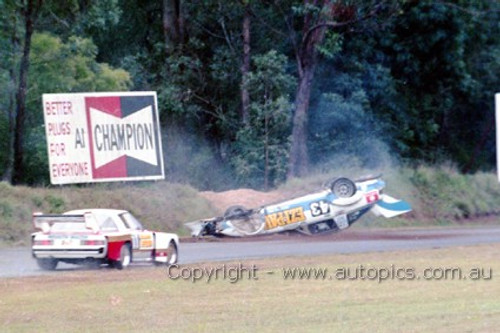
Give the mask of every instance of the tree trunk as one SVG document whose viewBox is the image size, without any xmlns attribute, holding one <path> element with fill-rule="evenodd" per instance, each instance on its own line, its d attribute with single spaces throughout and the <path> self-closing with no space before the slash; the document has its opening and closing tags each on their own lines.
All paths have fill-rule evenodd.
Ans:
<svg viewBox="0 0 500 333">
<path fill-rule="evenodd" d="M 298 65 L 299 81 L 295 102 L 295 112 L 293 120 L 292 138 L 287 178 L 304 176 L 308 171 L 307 126 L 308 110 L 312 84 L 318 60 L 318 55 L 317 46 L 323 42 L 326 29 L 334 29 L 352 24 L 376 15 L 379 6 L 374 7 L 368 14 L 361 18 L 356 18 L 356 8 L 354 5 L 332 0 L 322 0 L 321 8 L 325 15 L 320 15 L 315 18 L 312 14 L 306 14 L 304 18 L 303 35 L 300 46 L 296 52 L 296 56 Z M 305 0 L 305 5 L 318 6 L 319 0 Z"/>
<path fill-rule="evenodd" d="M 293 119 L 292 139 L 289 163 L 288 178 L 304 176 L 308 170 L 307 128 L 309 102 L 310 98 L 312 81 L 314 76 L 315 65 L 303 69 L 304 73 L 299 79 L 299 84 L 295 101 L 295 111 Z"/>
<path fill-rule="evenodd" d="M 14 110 L 15 106 L 15 97 L 13 93 L 9 91 L 8 121 L 8 140 L 7 163 L 6 168 L 2 177 L 3 180 L 12 183 L 13 172 L 14 154 L 14 146 L 15 124 Z M 9 75 L 15 86 L 17 81 L 13 67 L 9 71 Z"/>
<path fill-rule="evenodd" d="M 299 82 L 295 100 L 295 111 L 293 120 L 292 137 L 287 178 L 303 176 L 307 174 L 309 163 L 308 157 L 307 138 L 308 128 L 307 130 L 308 112 L 312 85 L 315 71 L 318 60 L 317 46 L 323 41 L 326 27 L 322 27 L 311 29 L 313 25 L 310 15 L 306 15 L 304 22 L 304 38 L 297 57 L 298 61 L 299 77 Z"/>
<path fill-rule="evenodd" d="M 12 183 L 12 178 L 14 158 L 15 113 L 15 106 L 16 108 L 14 90 L 10 91 L 9 88 L 9 94 L 8 117 L 8 142 L 7 161 L 6 168 L 2 176 L 2 180 Z M 14 22 L 12 34 L 11 38 L 12 48 L 12 56 L 11 54 L 12 62 L 10 65 L 9 74 L 10 79 L 14 88 L 17 86 L 17 77 L 15 71 L 15 54 L 17 53 L 19 44 L 19 39 L 17 35 L 16 22 Z"/>
<path fill-rule="evenodd" d="M 249 111 L 250 99 L 248 90 L 245 84 L 245 80 L 250 70 L 250 14 L 248 2 L 245 6 L 244 12 L 242 32 L 243 38 L 243 59 L 241 69 L 242 76 L 241 91 L 241 120 L 244 125 L 248 125 Z"/>
<path fill-rule="evenodd" d="M 184 28 L 183 19 L 181 13 L 181 5 L 180 0 L 163 0 L 163 26 L 165 42 L 165 47 L 167 54 L 170 54 L 179 44 L 183 42 L 184 36 Z"/>
<path fill-rule="evenodd" d="M 20 182 L 24 174 L 23 166 L 24 150 L 24 139 L 25 131 L 24 131 L 26 107 L 26 101 L 27 83 L 29 67 L 29 59 L 31 47 L 31 41 L 34 28 L 34 18 L 37 11 L 34 7 L 34 0 L 28 0 L 28 1 L 23 11 L 25 23 L 25 31 L 23 53 L 20 64 L 19 83 L 16 98 L 16 117 L 14 141 L 14 159 L 13 168 L 12 183 L 16 184 Z M 38 1 L 38 9 L 41 5 L 41 1 Z"/>
</svg>

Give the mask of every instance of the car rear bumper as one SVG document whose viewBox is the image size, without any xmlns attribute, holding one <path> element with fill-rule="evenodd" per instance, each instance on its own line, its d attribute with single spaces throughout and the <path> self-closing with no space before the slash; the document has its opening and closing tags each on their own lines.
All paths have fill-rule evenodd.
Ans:
<svg viewBox="0 0 500 333">
<path fill-rule="evenodd" d="M 44 258 L 67 259 L 80 259 L 93 258 L 100 259 L 106 257 L 106 248 L 101 246 L 101 247 L 87 248 L 81 249 L 83 248 L 32 248 L 33 257 L 38 258 Z"/>
</svg>

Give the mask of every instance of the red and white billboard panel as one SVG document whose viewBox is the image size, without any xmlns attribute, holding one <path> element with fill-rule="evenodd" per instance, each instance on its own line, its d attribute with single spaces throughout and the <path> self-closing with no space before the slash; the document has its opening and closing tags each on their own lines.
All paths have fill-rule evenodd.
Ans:
<svg viewBox="0 0 500 333">
<path fill-rule="evenodd" d="M 120 92 L 113 93 L 43 94 L 43 105 L 48 151 L 51 183 L 55 184 L 164 179 L 164 172 L 156 92 Z"/>
</svg>

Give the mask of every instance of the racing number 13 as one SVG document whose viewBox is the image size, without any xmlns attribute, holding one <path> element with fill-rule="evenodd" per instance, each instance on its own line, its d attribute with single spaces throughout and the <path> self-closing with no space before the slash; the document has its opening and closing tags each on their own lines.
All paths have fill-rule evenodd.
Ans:
<svg viewBox="0 0 500 333">
<path fill-rule="evenodd" d="M 326 214 L 330 212 L 330 206 L 328 203 L 328 202 L 322 200 L 320 201 L 311 203 L 310 205 L 311 213 L 312 216 L 318 216 Z"/>
</svg>

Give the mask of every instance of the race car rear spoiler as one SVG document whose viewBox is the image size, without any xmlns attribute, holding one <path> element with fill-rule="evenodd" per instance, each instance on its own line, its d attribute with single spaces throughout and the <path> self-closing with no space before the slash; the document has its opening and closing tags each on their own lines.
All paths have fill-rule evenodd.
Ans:
<svg viewBox="0 0 500 333">
<path fill-rule="evenodd" d="M 44 232 L 48 232 L 52 226 L 57 223 L 85 223 L 85 227 L 94 231 L 98 231 L 98 225 L 96 220 L 92 213 L 88 213 L 76 215 L 53 214 L 33 213 L 33 225 L 35 229 Z"/>
<path fill-rule="evenodd" d="M 372 209 L 373 213 L 378 216 L 382 215 L 383 217 L 390 218 L 412 211 L 410 204 L 405 201 L 394 198 L 386 194 L 384 194 L 381 200 L 376 203 Z"/>
</svg>

